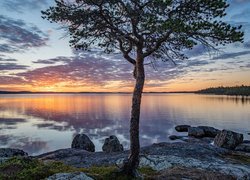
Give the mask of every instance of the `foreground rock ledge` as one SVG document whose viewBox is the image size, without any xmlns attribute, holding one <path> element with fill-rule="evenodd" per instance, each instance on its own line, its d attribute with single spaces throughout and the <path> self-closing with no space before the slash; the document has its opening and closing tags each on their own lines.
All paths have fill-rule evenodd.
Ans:
<svg viewBox="0 0 250 180">
<path fill-rule="evenodd" d="M 141 148 L 141 153 L 140 166 L 149 166 L 158 171 L 161 171 L 174 168 L 175 167 L 196 168 L 222 174 L 228 175 L 234 177 L 238 179 L 250 179 L 250 154 L 237 152 L 213 146 L 213 145 L 201 143 L 188 143 L 179 142 L 175 143 L 162 143 L 154 144 L 150 146 Z M 34 157 L 44 161 L 58 160 L 70 165 L 77 167 L 105 166 L 117 164 L 122 164 L 124 158 L 128 156 L 128 151 L 108 153 L 102 152 L 98 152 L 94 153 L 83 150 L 77 149 L 63 149 L 51 152 Z"/>
</svg>

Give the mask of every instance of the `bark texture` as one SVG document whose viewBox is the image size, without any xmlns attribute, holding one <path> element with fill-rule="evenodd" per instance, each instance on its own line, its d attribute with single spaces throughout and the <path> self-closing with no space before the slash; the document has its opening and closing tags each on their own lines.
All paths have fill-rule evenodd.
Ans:
<svg viewBox="0 0 250 180">
<path fill-rule="evenodd" d="M 139 165 L 140 141 L 139 143 L 139 126 L 140 112 L 141 100 L 144 84 L 145 79 L 145 75 L 143 61 L 143 57 L 139 55 L 138 55 L 136 63 L 134 75 L 136 75 L 136 81 L 133 93 L 132 103 L 132 107 L 130 125 L 130 155 L 126 161 L 125 159 L 124 165 L 122 171 L 127 174 L 133 176 L 137 176 L 137 169 Z"/>
</svg>

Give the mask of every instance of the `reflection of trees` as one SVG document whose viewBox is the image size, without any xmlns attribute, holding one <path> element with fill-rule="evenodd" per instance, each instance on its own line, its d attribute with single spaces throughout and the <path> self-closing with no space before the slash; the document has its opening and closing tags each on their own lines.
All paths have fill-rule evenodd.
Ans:
<svg viewBox="0 0 250 180">
<path fill-rule="evenodd" d="M 224 101 L 230 102 L 234 102 L 236 104 L 241 104 L 243 105 L 250 104 L 250 97 L 246 96 L 224 96 L 210 95 L 206 95 L 208 96 L 204 96 L 207 100 L 211 100 L 223 102 Z"/>
</svg>

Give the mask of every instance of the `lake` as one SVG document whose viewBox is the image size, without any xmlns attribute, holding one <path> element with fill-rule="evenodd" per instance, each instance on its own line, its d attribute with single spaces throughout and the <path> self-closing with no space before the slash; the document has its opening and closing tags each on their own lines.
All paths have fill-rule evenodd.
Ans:
<svg viewBox="0 0 250 180">
<path fill-rule="evenodd" d="M 97 151 L 100 151 L 105 138 L 110 135 L 116 135 L 127 150 L 129 147 L 129 123 L 131 103 L 131 94 L 6 94 L 0 94 L 0 147 L 20 148 L 32 155 L 36 155 L 42 153 L 62 148 L 70 148 L 73 137 L 78 133 L 86 133 L 94 143 Z M 250 98 L 246 98 L 212 95 L 182 94 L 173 94 L 156 93 L 152 94 L 144 94 L 142 102 L 140 128 L 140 138 L 141 146 L 145 146 L 158 142 L 169 141 L 168 136 L 174 134 L 178 134 L 174 129 L 175 125 L 183 124 L 187 124 L 195 126 L 202 125 L 206 125 L 221 129 L 227 129 L 243 133 L 245 139 L 250 139 L 250 136 L 246 133 L 250 132 Z"/>
</svg>

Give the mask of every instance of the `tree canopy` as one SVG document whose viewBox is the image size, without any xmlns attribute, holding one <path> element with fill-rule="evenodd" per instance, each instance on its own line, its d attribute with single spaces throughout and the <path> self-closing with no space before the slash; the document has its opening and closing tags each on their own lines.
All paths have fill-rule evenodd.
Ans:
<svg viewBox="0 0 250 180">
<path fill-rule="evenodd" d="M 113 52 L 117 49 L 121 51 L 125 59 L 134 64 L 136 63 L 133 54 L 137 47 L 141 47 L 144 58 L 150 56 L 160 58 L 164 57 L 166 60 L 185 59 L 182 49 L 190 49 L 200 43 L 208 47 L 214 48 L 214 45 L 231 43 L 237 41 L 243 41 L 243 32 L 240 31 L 241 26 L 234 27 L 220 20 L 226 15 L 225 11 L 228 5 L 225 0 L 155 0 L 74 0 L 70 1 L 60 0 L 56 0 L 56 6 L 50 8 L 43 12 L 43 18 L 46 18 L 52 22 L 57 22 L 62 23 L 67 26 L 71 37 L 70 43 L 74 48 L 86 50 L 98 46 L 102 48 L 108 53 Z"/>
</svg>

